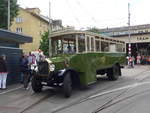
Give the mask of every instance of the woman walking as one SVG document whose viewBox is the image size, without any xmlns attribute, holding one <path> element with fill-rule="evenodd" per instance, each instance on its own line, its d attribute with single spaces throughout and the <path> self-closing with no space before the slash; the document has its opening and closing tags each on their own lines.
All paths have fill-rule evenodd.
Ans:
<svg viewBox="0 0 150 113">
<path fill-rule="evenodd" d="M 8 71 L 7 73 L 6 59 L 6 56 L 5 55 L 1 55 L 0 58 L 0 89 L 6 89 L 6 83 L 7 75 Z"/>
</svg>

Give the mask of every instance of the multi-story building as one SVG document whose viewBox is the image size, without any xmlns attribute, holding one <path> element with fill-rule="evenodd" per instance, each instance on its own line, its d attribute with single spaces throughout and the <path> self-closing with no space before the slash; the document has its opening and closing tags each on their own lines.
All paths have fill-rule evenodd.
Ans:
<svg viewBox="0 0 150 113">
<path fill-rule="evenodd" d="M 141 25 L 131 26 L 130 29 L 130 39 L 129 36 L 129 27 L 121 27 L 113 28 L 99 29 L 99 32 L 102 34 L 116 38 L 120 39 L 126 42 L 127 52 L 128 54 L 128 45 L 129 41 L 131 44 L 131 48 L 132 52 L 131 50 L 132 55 L 136 56 L 138 53 L 142 55 L 150 55 L 150 24 L 144 24 L 146 25 Z"/>
<path fill-rule="evenodd" d="M 10 26 L 11 31 L 16 32 L 22 34 L 28 35 L 33 37 L 33 43 L 23 44 L 20 46 L 26 54 L 27 53 L 29 53 L 27 52 L 38 50 L 40 45 L 41 35 L 46 31 L 48 31 L 49 27 L 49 18 L 44 16 L 40 14 L 40 9 L 38 8 L 30 8 L 22 9 L 24 8 L 19 8 L 18 16 L 16 17 L 12 23 L 11 28 Z M 61 28 L 62 28 L 62 24 L 61 20 L 51 20 L 51 27 L 53 30 L 57 30 Z"/>
</svg>

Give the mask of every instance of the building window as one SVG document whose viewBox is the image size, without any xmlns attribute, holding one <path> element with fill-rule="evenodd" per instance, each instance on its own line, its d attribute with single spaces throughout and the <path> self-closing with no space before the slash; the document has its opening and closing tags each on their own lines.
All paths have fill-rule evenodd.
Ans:
<svg viewBox="0 0 150 113">
<path fill-rule="evenodd" d="M 16 28 L 16 32 L 18 33 L 22 33 L 22 28 Z"/>
<path fill-rule="evenodd" d="M 17 17 L 16 19 L 16 23 L 20 23 L 24 21 L 23 20 L 21 17 Z"/>
</svg>

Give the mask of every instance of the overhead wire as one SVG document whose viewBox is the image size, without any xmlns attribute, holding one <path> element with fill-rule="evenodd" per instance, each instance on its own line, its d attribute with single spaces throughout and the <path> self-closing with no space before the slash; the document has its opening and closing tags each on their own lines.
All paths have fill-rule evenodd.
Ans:
<svg viewBox="0 0 150 113">
<path fill-rule="evenodd" d="M 95 18 L 90 12 L 89 14 L 89 11 L 85 8 L 82 6 L 84 5 L 80 4 L 82 3 L 77 0 L 75 0 L 77 5 L 81 7 L 79 8 L 82 8 L 86 14 L 87 15 L 91 17 L 90 18 L 95 24 L 95 26 L 93 25 L 94 28 L 97 24 L 98 26 L 100 22 L 96 19 Z M 106 22 L 114 20 L 119 20 L 120 19 L 121 20 L 125 18 L 122 18 L 118 17 L 120 18 L 110 19 L 112 20 L 109 19 L 101 20 L 102 22 Z M 91 14 L 93 16 L 90 16 Z M 119 21 L 119 23 L 120 23 L 120 22 Z"/>
<path fill-rule="evenodd" d="M 68 6 L 68 7 L 72 13 L 72 14 L 75 19 L 75 20 L 79 25 L 81 28 L 81 25 L 80 21 L 77 17 L 70 4 L 68 0 L 65 0 Z"/>
<path fill-rule="evenodd" d="M 84 10 L 86 16 L 90 16 L 90 20 L 91 20 L 96 24 L 94 25 L 99 25 L 100 21 L 99 23 L 97 19 L 95 19 L 95 17 L 85 8 L 84 7 L 79 0 L 75 0 L 76 4 L 81 8 Z M 76 21 L 79 25 L 81 28 L 81 23 L 79 19 L 75 13 L 72 7 L 71 6 L 71 5 L 68 0 L 65 0 L 69 8 L 72 13 L 72 14 Z M 125 18 L 116 18 L 114 19 L 109 20 L 111 19 L 100 20 L 103 22 L 105 21 L 106 22 L 114 20 L 118 19 L 116 20 L 121 20 Z M 135 0 L 132 2 L 132 6 L 134 6 L 140 2 L 142 0 L 137 0 L 139 1 Z M 120 23 L 120 22 L 119 21 L 119 23 Z"/>
<path fill-rule="evenodd" d="M 92 21 L 96 24 L 97 24 L 96 19 L 95 20 L 94 16 L 91 16 L 89 15 L 93 15 L 90 13 L 89 12 L 89 11 L 85 9 L 81 3 L 77 0 L 76 0 L 76 4 L 83 9 L 85 13 L 88 13 L 86 14 L 91 17 L 89 18 L 91 18 Z"/>
</svg>

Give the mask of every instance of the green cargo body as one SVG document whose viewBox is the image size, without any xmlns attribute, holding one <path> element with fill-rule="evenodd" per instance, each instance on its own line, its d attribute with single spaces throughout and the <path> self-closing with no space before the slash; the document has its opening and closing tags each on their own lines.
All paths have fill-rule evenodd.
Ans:
<svg viewBox="0 0 150 113">
<path fill-rule="evenodd" d="M 64 56 L 52 58 L 52 62 L 55 64 L 56 68 L 56 70 L 60 70 L 66 68 L 65 65 L 64 63 L 66 59 L 67 59 L 69 63 L 69 67 L 67 67 L 67 68 L 71 68 L 80 73 L 80 79 L 81 85 L 86 86 L 92 83 L 96 82 L 96 71 L 100 69 L 104 69 L 114 66 L 112 65 L 116 63 L 123 64 L 124 64 L 125 58 L 125 54 L 123 53 L 82 53 L 78 54 L 72 55 L 67 56 L 63 55 Z"/>
</svg>

